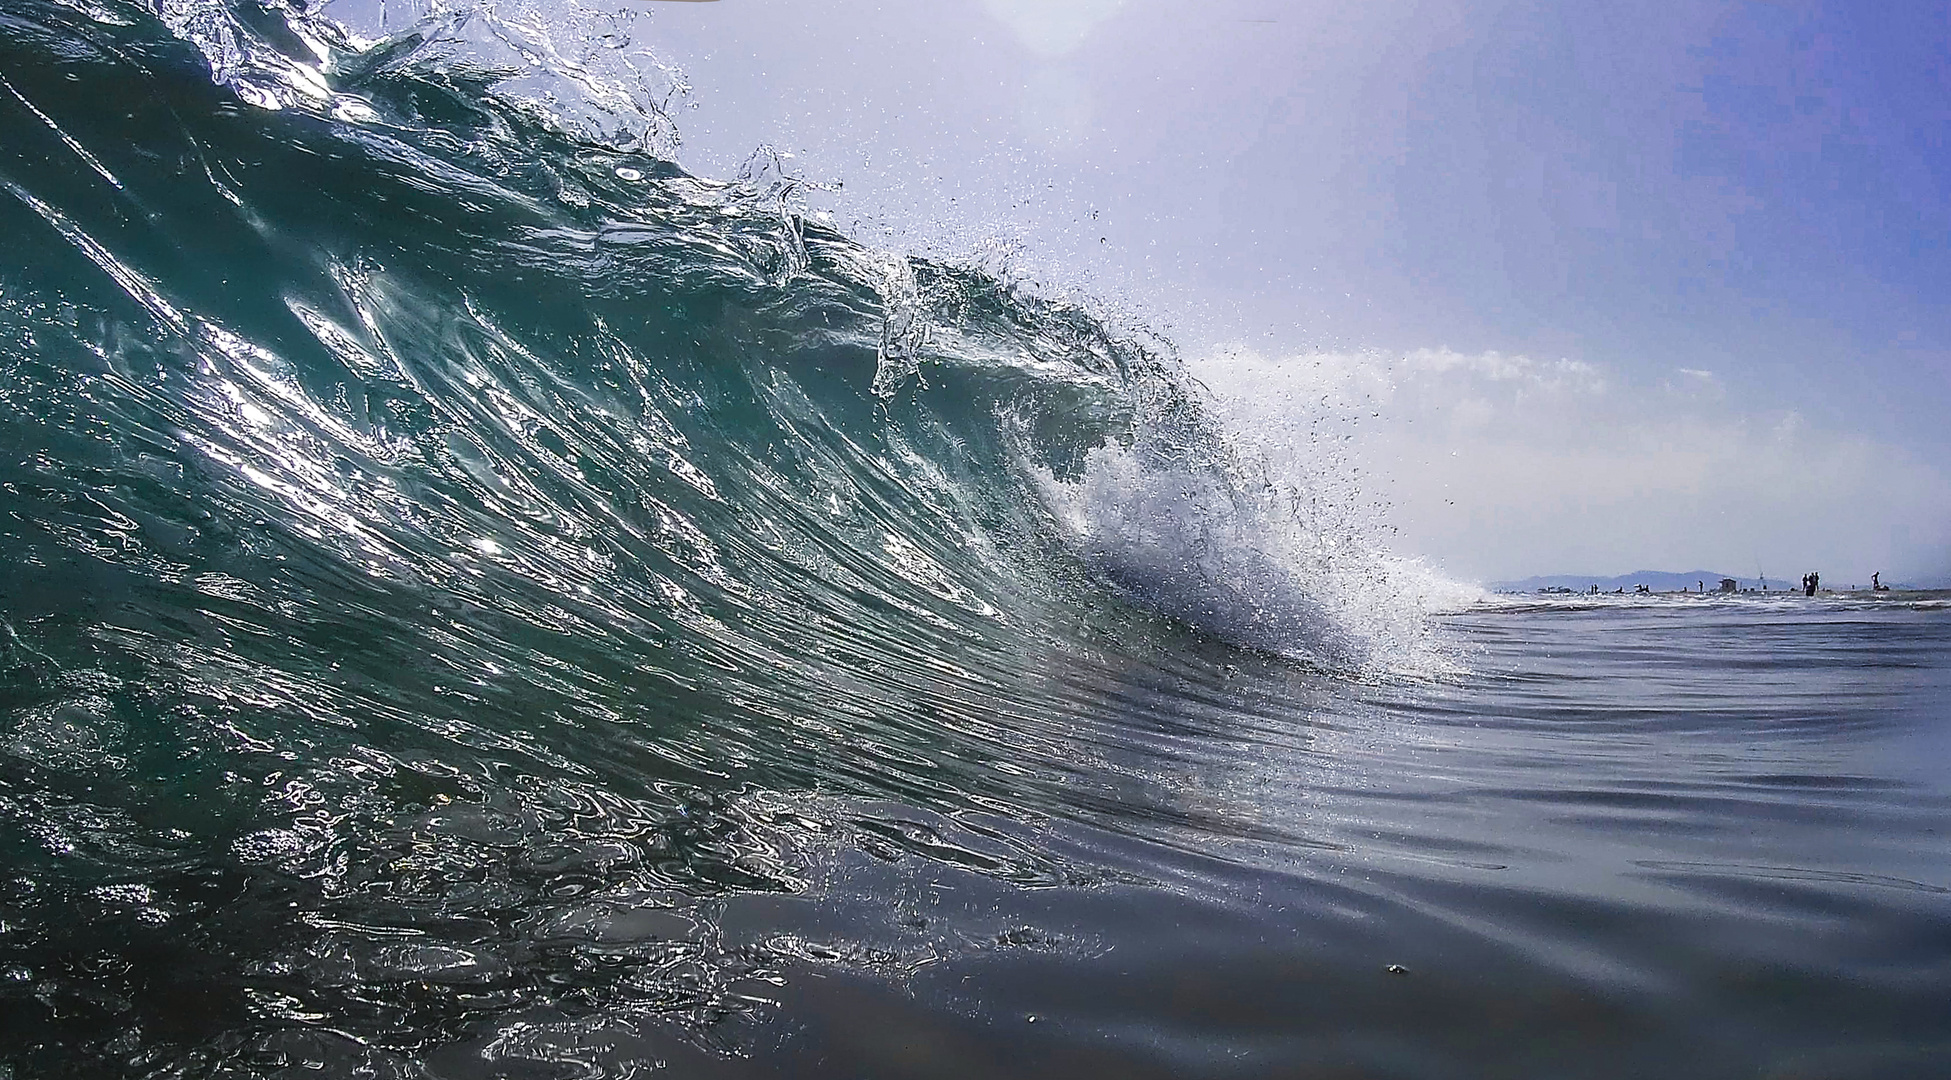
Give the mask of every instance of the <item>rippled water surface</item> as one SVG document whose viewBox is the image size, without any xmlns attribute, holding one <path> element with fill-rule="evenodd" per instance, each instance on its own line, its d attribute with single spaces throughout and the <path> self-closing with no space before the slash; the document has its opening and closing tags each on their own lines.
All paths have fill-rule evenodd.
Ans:
<svg viewBox="0 0 1951 1080">
<path fill-rule="evenodd" d="M 889 745 L 835 746 L 830 781 L 787 785 L 736 776 L 678 791 L 606 753 L 600 770 L 449 749 L 347 743 L 327 758 L 215 722 L 142 720 L 105 673 L 97 697 L 50 709 L 16 708 L 7 752 L 6 1045 L 26 1074 L 165 1073 L 626 1076 L 657 1062 L 697 1075 L 1468 1075 L 1925 1076 L 1951 1061 L 1951 890 L 1944 715 L 1951 646 L 1944 612 L 1900 604 L 1667 601 L 1480 611 L 1446 620 L 1471 672 L 1437 680 L 1347 680 L 1186 637 L 1115 668 L 1082 651 L 1040 659 L 1072 718 L 1061 735 L 998 709 L 984 732 L 945 723 L 921 749 L 944 775 L 930 798 L 864 797 L 846 775 L 893 756 Z M 1020 748 L 984 767 L 954 764 L 991 734 Z M 38 660 L 15 642 L 15 685 Z"/>
<path fill-rule="evenodd" d="M 0 1077 L 1027 1076 L 1919 1076 L 1951 1069 L 1946 608 L 1942 597 L 1640 598 L 1499 606 L 1382 551 L 1327 451 L 1312 476 L 1275 475 L 1159 342 L 981 272 L 868 249 L 804 216 L 775 161 L 725 183 L 683 174 L 643 72 L 615 72 L 481 6 L 451 8 L 379 43 L 287 6 L 18 2 L 0 6 Z"/>
</svg>

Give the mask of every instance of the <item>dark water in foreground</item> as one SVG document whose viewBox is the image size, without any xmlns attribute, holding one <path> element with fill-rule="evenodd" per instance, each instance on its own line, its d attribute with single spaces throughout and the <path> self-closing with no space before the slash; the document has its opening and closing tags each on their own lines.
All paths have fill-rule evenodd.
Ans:
<svg viewBox="0 0 1951 1080">
<path fill-rule="evenodd" d="M 725 942 L 795 944 L 766 1051 L 745 1062 L 689 1064 L 710 1075 L 1563 1076 L 1924 1077 L 1951 1068 L 1950 730 L 1951 628 L 1946 611 L 1835 603 L 1670 601 L 1608 607 L 1484 611 L 1449 620 L 1474 653 L 1473 674 L 1437 683 L 1358 685 L 1252 664 L 1229 676 L 1187 663 L 1168 684 L 1130 671 L 1119 707 L 1089 748 L 1128 777 L 1118 814 L 993 828 L 1106 876 L 1085 886 L 1013 889 L 909 855 L 890 864 L 844 857 L 819 897 L 734 901 L 723 910 Z M 939 831 L 941 820 L 896 815 Z"/>
<path fill-rule="evenodd" d="M 148 852 L 149 869 L 88 887 L 59 880 L 92 844 L 114 845 L 115 811 L 81 793 L 45 814 L 70 832 L 12 866 L 5 887 L 5 1044 L 19 1074 L 563 1076 L 694 1076 L 1926 1076 L 1951 1068 L 1951 728 L 1951 614 L 1889 605 L 1662 601 L 1612 607 L 1484 611 L 1448 619 L 1473 673 L 1437 681 L 1354 682 L 1188 640 L 1146 664 L 1055 671 L 1094 719 L 1021 758 L 1021 774 L 1050 777 L 1045 795 L 1013 806 L 970 794 L 929 807 L 730 784 L 659 819 L 595 785 L 497 789 L 481 767 L 395 775 L 390 818 L 338 843 L 335 867 L 300 860 L 290 833 L 243 833 L 265 849 L 211 866 L 182 850 Z M 274 774 L 261 781 L 300 830 L 332 805 Z M 46 757 L 76 750 L 18 726 Z M 211 810 L 173 810 L 193 830 Z"/>
<path fill-rule="evenodd" d="M 666 161 L 664 116 L 596 63 L 471 6 L 370 44 L 287 5 L 0 3 L 0 1077 L 1258 1076 L 1916 1076 L 1951 1070 L 1951 891 L 1946 728 L 1951 618 L 1941 600 L 1643 599 L 1452 611 L 1457 591 L 1369 546 L 1325 450 L 1317 478 L 1277 477 L 1221 425 L 1165 347 L 982 272 L 867 250 L 804 214 L 773 161 L 730 183 L 691 177 Z"/>
</svg>

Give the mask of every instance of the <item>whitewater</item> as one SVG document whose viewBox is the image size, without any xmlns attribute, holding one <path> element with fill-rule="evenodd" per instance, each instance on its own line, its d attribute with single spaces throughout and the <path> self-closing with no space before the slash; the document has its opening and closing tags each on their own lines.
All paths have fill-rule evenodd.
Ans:
<svg viewBox="0 0 1951 1080">
<path fill-rule="evenodd" d="M 675 165 L 677 75 L 633 56 L 617 14 L 439 5 L 365 36 L 295 4 L 13 0 L 0 7 L 0 1076 L 1006 1076 L 1914 1075 L 1951 1061 L 1951 849 L 1942 721 L 1951 653 L 1943 606 L 1932 599 L 1496 602 L 1388 549 L 1374 501 L 1296 405 L 1282 430 L 1205 387 L 1160 337 L 980 267 L 862 245 L 808 212 L 776 155 L 720 180 Z"/>
</svg>

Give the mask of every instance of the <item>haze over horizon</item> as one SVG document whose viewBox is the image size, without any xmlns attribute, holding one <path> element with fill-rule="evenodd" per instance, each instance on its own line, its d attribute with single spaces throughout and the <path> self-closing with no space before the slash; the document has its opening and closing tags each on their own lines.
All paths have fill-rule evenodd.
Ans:
<svg viewBox="0 0 1951 1080">
<path fill-rule="evenodd" d="M 1560 6 L 1533 0 L 1421 0 L 1397 5 L 1225 0 L 1195 6 L 1152 0 L 729 0 L 717 4 L 641 3 L 637 41 L 688 74 L 681 162 L 702 174 L 729 178 L 759 145 L 776 147 L 841 229 L 898 249 L 1007 260 L 1017 273 L 1132 311 L 1172 335 L 1201 376 L 1267 423 L 1300 423 L 1326 395 L 1365 418 L 1346 450 L 1390 511 L 1394 545 L 1462 578 L 1510 579 L 1546 566 L 1833 566 L 1838 578 L 1951 576 L 1951 307 L 1950 243 L 1951 17 L 1941 4 L 1766 4 L 1725 0 Z M 332 11 L 354 16 L 379 0 L 337 0 Z"/>
<path fill-rule="evenodd" d="M 1487 588 L 1529 590 L 1552 585 L 1565 585 L 1577 589 L 1596 584 L 1605 592 L 1624 586 L 1629 592 L 1634 584 L 1647 584 L 1652 591 L 1716 592 L 1722 579 L 1734 579 L 1740 590 L 1763 587 L 1772 592 L 1799 591 L 1801 574 L 1762 577 L 1719 570 L 1698 569 L 1683 571 L 1643 569 L 1622 574 L 1535 574 L 1520 578 L 1480 583 Z M 1835 591 L 1869 590 L 1874 583 L 1869 579 L 1860 582 L 1837 580 L 1819 570 L 1821 589 Z M 1886 573 L 1878 583 L 1893 588 L 1931 588 L 1931 583 L 1893 581 Z"/>
</svg>

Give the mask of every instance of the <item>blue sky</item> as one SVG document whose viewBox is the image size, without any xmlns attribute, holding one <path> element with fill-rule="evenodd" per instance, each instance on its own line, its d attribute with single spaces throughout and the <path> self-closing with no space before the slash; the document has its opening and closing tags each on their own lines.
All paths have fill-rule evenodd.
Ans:
<svg viewBox="0 0 1951 1080">
<path fill-rule="evenodd" d="M 1399 507 L 1399 545 L 1468 577 L 1627 571 L 1666 562 L 1752 573 L 1756 562 L 1854 575 L 1951 576 L 1951 205 L 1951 9 L 1942 4 L 1471 0 L 1360 4 L 1278 0 L 738 0 L 640 3 L 639 40 L 689 76 L 682 160 L 697 172 L 728 177 L 760 143 L 786 151 L 838 223 L 870 242 L 969 258 L 1008 248 L 1019 271 L 1136 311 L 1169 330 L 1193 360 L 1223 356 L 1231 378 L 1253 371 L 1252 397 L 1294 401 L 1358 360 L 1386 373 L 1391 413 L 1362 437 L 1373 473 Z M 1589 371 L 1572 398 L 1541 391 L 1540 372 Z M 1462 427 L 1437 414 L 1473 401 Z"/>
</svg>

